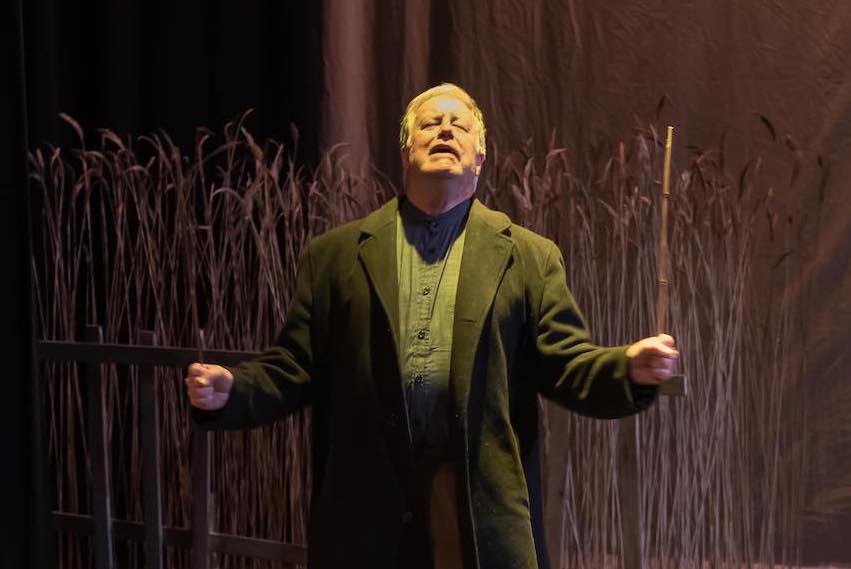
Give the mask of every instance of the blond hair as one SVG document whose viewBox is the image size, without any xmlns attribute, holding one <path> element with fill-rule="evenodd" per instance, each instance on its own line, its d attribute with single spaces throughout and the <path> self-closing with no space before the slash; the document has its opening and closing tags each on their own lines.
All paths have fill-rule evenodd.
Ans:
<svg viewBox="0 0 851 569">
<path fill-rule="evenodd" d="M 483 115 L 481 110 L 473 98 L 463 88 L 451 83 L 442 83 L 419 94 L 410 101 L 401 120 L 400 137 L 400 145 L 403 150 L 411 146 L 416 114 L 421 105 L 428 100 L 438 96 L 450 95 L 461 101 L 469 108 L 473 115 L 474 122 L 477 128 L 476 150 L 484 155 L 486 146 L 486 130 Z"/>
</svg>

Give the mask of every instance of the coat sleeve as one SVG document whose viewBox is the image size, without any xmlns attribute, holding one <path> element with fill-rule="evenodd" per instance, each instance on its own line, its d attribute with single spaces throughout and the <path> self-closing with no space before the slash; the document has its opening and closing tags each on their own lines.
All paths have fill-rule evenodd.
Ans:
<svg viewBox="0 0 851 569">
<path fill-rule="evenodd" d="M 310 402 L 311 380 L 314 364 L 311 334 L 312 307 L 314 302 L 313 282 L 314 281 L 309 246 L 299 262 L 294 293 L 283 328 L 276 343 L 251 360 L 229 368 L 235 378 L 227 404 L 220 410 L 211 412 L 192 408 L 192 419 L 201 427 L 212 429 L 239 430 L 256 427 L 270 422 L 285 414 L 298 411 Z"/>
<path fill-rule="evenodd" d="M 599 418 L 618 418 L 639 412 L 652 404 L 657 394 L 657 387 L 636 384 L 630 380 L 625 346 L 601 347 L 592 344 L 585 320 L 567 286 L 564 262 L 560 251 L 554 243 L 548 241 L 549 249 L 544 263 L 536 326 L 534 331 L 536 380 L 542 395 L 565 407 L 583 415 Z"/>
</svg>

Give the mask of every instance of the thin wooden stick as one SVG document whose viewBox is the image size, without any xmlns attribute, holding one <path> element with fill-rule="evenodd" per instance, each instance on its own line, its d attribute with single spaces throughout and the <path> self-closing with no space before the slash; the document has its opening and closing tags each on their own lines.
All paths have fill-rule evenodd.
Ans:
<svg viewBox="0 0 851 569">
<path fill-rule="evenodd" d="M 668 209 L 670 194 L 670 175 L 673 126 L 667 126 L 663 175 L 663 193 L 660 234 L 657 258 L 657 301 L 656 314 L 657 334 L 665 333 L 665 318 L 668 295 L 668 278 L 667 274 L 668 252 L 668 243 L 667 239 L 668 229 Z"/>
<path fill-rule="evenodd" d="M 657 291 L 656 324 L 657 335 L 665 333 L 668 296 L 668 210 L 670 195 L 670 179 L 673 127 L 668 124 L 666 132 L 666 139 L 663 172 L 663 193 L 659 242 L 657 254 Z M 687 378 L 681 374 L 676 374 L 660 385 L 659 393 L 665 395 L 672 395 L 676 396 L 685 395 L 687 391 Z"/>
</svg>

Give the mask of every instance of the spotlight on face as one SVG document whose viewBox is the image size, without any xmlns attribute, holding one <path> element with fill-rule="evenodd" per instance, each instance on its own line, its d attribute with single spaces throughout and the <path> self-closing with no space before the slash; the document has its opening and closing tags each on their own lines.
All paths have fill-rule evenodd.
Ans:
<svg viewBox="0 0 851 569">
<path fill-rule="evenodd" d="M 424 174 L 446 177 L 477 176 L 483 158 L 477 150 L 477 125 L 472 112 L 463 101 L 450 95 L 438 95 L 427 100 L 420 105 L 415 114 L 411 132 L 408 159 L 410 167 Z"/>
</svg>

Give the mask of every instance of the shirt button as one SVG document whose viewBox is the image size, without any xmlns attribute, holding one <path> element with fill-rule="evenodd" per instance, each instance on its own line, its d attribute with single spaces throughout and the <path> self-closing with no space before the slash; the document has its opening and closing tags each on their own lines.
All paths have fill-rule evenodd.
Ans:
<svg viewBox="0 0 851 569">
<path fill-rule="evenodd" d="M 422 289 L 422 294 L 425 296 L 431 293 L 431 288 L 427 286 Z"/>
<path fill-rule="evenodd" d="M 427 337 L 428 333 L 429 332 L 425 329 L 420 329 L 417 333 L 416 337 L 421 340 L 423 340 Z"/>
<path fill-rule="evenodd" d="M 423 374 L 419 373 L 417 373 L 414 378 L 414 382 L 419 385 L 423 383 L 424 378 Z"/>
</svg>

